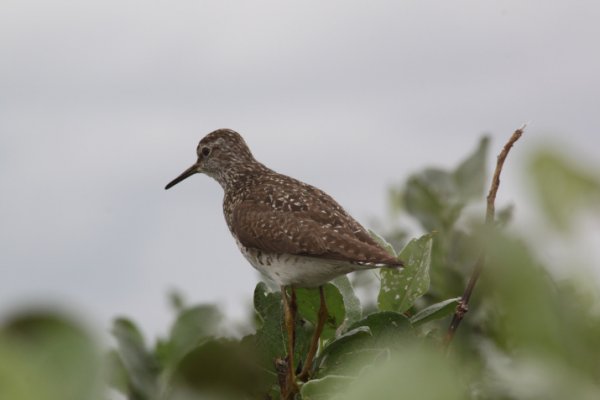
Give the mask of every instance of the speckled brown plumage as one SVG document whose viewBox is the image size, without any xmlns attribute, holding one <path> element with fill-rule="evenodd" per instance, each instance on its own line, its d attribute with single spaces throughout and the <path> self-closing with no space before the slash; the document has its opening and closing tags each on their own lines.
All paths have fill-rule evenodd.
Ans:
<svg viewBox="0 0 600 400">
<path fill-rule="evenodd" d="M 242 137 L 237 132 L 227 129 L 220 129 L 209 134 L 202 139 L 197 148 L 198 162 L 167 186 L 168 188 L 197 172 L 205 173 L 218 181 L 224 189 L 223 211 L 228 226 L 242 252 L 254 266 L 269 276 L 280 284 L 302 286 L 318 286 L 338 275 L 360 269 L 380 267 L 402 267 L 402 262 L 391 256 L 374 241 L 366 230 L 357 222 L 331 197 L 317 188 L 276 172 L 256 161 Z M 285 268 L 279 272 L 282 263 Z"/>
</svg>

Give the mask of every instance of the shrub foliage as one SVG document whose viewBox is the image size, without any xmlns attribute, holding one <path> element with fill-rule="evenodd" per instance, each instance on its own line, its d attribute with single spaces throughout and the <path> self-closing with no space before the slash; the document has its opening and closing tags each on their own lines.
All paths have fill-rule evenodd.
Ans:
<svg viewBox="0 0 600 400">
<path fill-rule="evenodd" d="M 591 399 L 600 398 L 600 319 L 598 298 L 589 284 L 574 277 L 558 279 L 549 274 L 533 251 L 530 239 L 501 231 L 512 215 L 510 206 L 499 211 L 494 233 L 483 230 L 481 206 L 485 185 L 489 139 L 483 138 L 473 153 L 454 169 L 427 168 L 408 177 L 406 183 L 390 190 L 391 217 L 384 238 L 372 233 L 390 252 L 406 262 L 405 269 L 372 271 L 337 278 L 324 287 L 329 314 L 312 367 L 311 379 L 301 385 L 298 400 L 350 399 L 561 399 L 568 398 Z M 177 316 L 167 336 L 150 345 L 132 320 L 119 317 L 111 328 L 117 347 L 101 357 L 95 343 L 79 324 L 52 312 L 20 313 L 0 326 L 0 399 L 102 399 L 115 395 L 132 400 L 253 399 L 280 399 L 277 360 L 285 357 L 286 343 L 281 296 L 268 282 L 258 282 L 253 294 L 254 313 L 244 335 L 228 333 L 230 325 L 215 305 L 186 305 L 178 296 L 173 299 Z M 527 172 L 548 228 L 568 247 L 576 227 L 574 215 L 596 218 L 600 181 L 595 174 L 576 166 L 555 152 L 546 150 L 533 154 Z M 299 289 L 295 360 L 303 363 L 317 318 L 320 297 L 316 289 Z M 486 266 L 467 315 L 448 350 L 443 339 L 475 262 L 482 252 L 485 237 Z M 419 222 L 421 234 L 408 241 L 409 233 L 398 223 L 408 216 Z M 574 257 L 563 267 L 574 269 L 582 258 Z"/>
</svg>

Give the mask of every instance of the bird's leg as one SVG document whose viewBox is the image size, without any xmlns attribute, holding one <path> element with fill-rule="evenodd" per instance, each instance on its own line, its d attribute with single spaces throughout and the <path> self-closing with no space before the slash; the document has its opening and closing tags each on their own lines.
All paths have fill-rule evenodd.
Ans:
<svg viewBox="0 0 600 400">
<path fill-rule="evenodd" d="M 298 377 L 300 380 L 305 381 L 309 379 L 311 366 L 315 355 L 318 348 L 319 339 L 323 330 L 325 322 L 326 322 L 328 315 L 323 286 L 319 286 L 320 302 L 320 308 L 319 308 L 317 325 L 313 334 L 310 347 L 302 370 Z"/>
<path fill-rule="evenodd" d="M 294 360 L 295 324 L 295 311 L 296 305 L 295 292 L 293 288 L 291 288 L 292 296 L 291 300 L 288 299 L 285 286 L 281 286 L 281 290 L 284 309 L 284 320 L 287 333 L 287 375 L 286 386 L 283 394 L 285 399 L 291 396 L 297 391 Z"/>
</svg>

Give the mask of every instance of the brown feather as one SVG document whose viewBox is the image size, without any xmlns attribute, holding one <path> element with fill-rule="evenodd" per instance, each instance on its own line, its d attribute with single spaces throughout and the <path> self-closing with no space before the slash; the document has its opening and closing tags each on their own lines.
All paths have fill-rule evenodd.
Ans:
<svg viewBox="0 0 600 400">
<path fill-rule="evenodd" d="M 390 255 L 373 240 L 366 230 L 329 196 L 316 188 L 283 175 L 272 172 L 256 179 L 251 192 L 232 209 L 231 231 L 244 246 L 267 252 L 282 254 L 304 255 L 360 263 L 380 264 L 401 267 L 402 263 Z"/>
</svg>

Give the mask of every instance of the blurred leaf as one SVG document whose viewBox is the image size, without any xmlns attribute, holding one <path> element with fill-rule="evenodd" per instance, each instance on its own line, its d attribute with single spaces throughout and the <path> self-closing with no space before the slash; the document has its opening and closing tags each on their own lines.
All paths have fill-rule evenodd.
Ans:
<svg viewBox="0 0 600 400">
<path fill-rule="evenodd" d="M 455 296 L 464 290 L 466 280 L 472 270 L 474 264 L 481 254 L 482 242 L 482 236 L 479 229 L 481 218 L 473 225 L 475 229 L 468 233 L 459 229 L 453 228 L 453 230 L 444 234 L 440 233 L 436 233 L 432 246 L 430 270 L 430 289 L 425 296 L 428 304 L 439 302 Z M 418 306 L 423 307 L 424 303 Z"/>
<path fill-rule="evenodd" d="M 427 322 L 445 317 L 452 314 L 455 310 L 461 298 L 460 296 L 455 298 L 449 299 L 429 306 L 420 311 L 409 319 L 413 326 L 417 326 Z"/>
<path fill-rule="evenodd" d="M 174 359 L 173 354 L 172 345 L 170 339 L 158 338 L 157 339 L 154 347 L 153 354 L 158 364 L 162 366 L 166 369 L 172 367 L 175 361 L 179 361 Z"/>
<path fill-rule="evenodd" d="M 538 400 L 536 399 L 553 400 L 575 399 L 582 400 L 595 400 L 600 398 L 600 388 L 595 380 L 586 379 L 585 375 L 564 363 L 560 363 L 555 360 L 525 357 L 517 355 L 512 358 L 510 368 L 500 369 L 495 369 L 491 375 L 488 383 L 488 393 L 492 393 L 501 398 Z"/>
<path fill-rule="evenodd" d="M 337 287 L 330 283 L 328 283 L 323 286 L 325 296 L 328 315 L 321 337 L 325 340 L 329 339 L 335 336 L 336 329 L 341 325 L 345 318 L 344 301 L 342 295 Z M 318 289 L 313 289 L 297 288 L 296 291 L 297 296 L 298 314 L 316 326 L 318 317 L 318 313 L 320 306 L 320 297 Z"/>
<path fill-rule="evenodd" d="M 381 285 L 378 300 L 378 306 L 380 310 L 389 311 L 404 312 L 410 308 L 417 298 L 425 294 L 429 289 L 429 269 L 431 260 L 432 234 L 426 234 L 419 238 L 410 241 L 400 254 L 399 258 L 404 261 L 405 267 L 401 269 L 382 269 L 380 273 L 381 277 Z"/>
<path fill-rule="evenodd" d="M 464 202 L 474 199 L 478 199 L 482 197 L 484 193 L 486 180 L 486 170 L 487 156 L 489 144 L 489 137 L 482 137 L 475 152 L 462 162 L 452 174 L 461 197 Z"/>
<path fill-rule="evenodd" d="M 497 227 L 502 228 L 506 227 L 510 222 L 513 218 L 514 211 L 514 207 L 513 205 L 509 205 L 507 206 L 502 208 L 498 210 L 496 210 L 496 223 Z"/>
<path fill-rule="evenodd" d="M 144 342 L 143 336 L 133 322 L 123 318 L 118 318 L 114 323 L 112 332 L 116 339 L 118 344 L 118 353 L 124 366 L 127 371 L 131 387 L 131 394 L 135 399 L 155 399 L 158 393 L 157 378 L 160 371 L 160 367 L 153 355 L 148 352 Z"/>
<path fill-rule="evenodd" d="M 362 318 L 362 309 L 360 301 L 355 292 L 346 274 L 336 278 L 331 283 L 336 286 L 342 295 L 345 309 L 345 318 L 343 326 L 348 326 Z"/>
<path fill-rule="evenodd" d="M 170 353 L 169 358 L 170 363 L 179 361 L 188 351 L 212 337 L 218 335 L 223 317 L 218 308 L 213 305 L 200 305 L 182 311 L 177 318 L 171 329 L 170 335 L 169 346 Z"/>
<path fill-rule="evenodd" d="M 466 378 L 460 374 L 464 369 L 459 365 L 439 351 L 422 346 L 409 345 L 404 348 L 402 353 L 388 360 L 376 364 L 371 368 L 364 370 L 359 379 L 350 382 L 340 394 L 344 400 L 360 400 L 369 399 L 386 400 L 409 399 L 427 399 L 462 400 L 472 398 L 468 394 L 463 382 Z"/>
<path fill-rule="evenodd" d="M 490 388 L 505 398 L 534 399 L 562 399 L 566 398 L 593 399 L 600 397 L 600 364 L 596 349 L 600 348 L 600 317 L 596 300 L 595 310 L 575 293 L 565 288 L 563 280 L 559 285 L 542 267 L 524 243 L 505 234 L 497 233 L 490 242 L 486 272 L 482 276 L 481 291 L 485 293 L 487 310 L 479 324 L 488 342 L 486 359 L 491 365 Z"/>
<path fill-rule="evenodd" d="M 595 310 L 591 309 L 575 294 L 556 284 L 548 273 L 539 266 L 538 262 L 523 243 L 504 235 L 496 235 L 490 248 L 488 275 L 483 276 L 483 287 L 494 306 L 493 313 L 487 314 L 486 329 L 487 336 L 494 338 L 497 346 L 509 354 L 519 355 L 543 364 L 553 363 L 571 370 L 570 374 L 588 378 L 597 383 L 600 376 L 600 364 L 596 351 L 589 351 L 600 347 L 600 316 L 598 312 L 598 302 Z"/>
<path fill-rule="evenodd" d="M 53 313 L 32 311 L 14 316 L 0 327 L 0 399 L 15 400 L 84 400 L 99 399 L 100 391 L 99 356 L 90 337 L 81 327 L 69 320 Z"/>
<path fill-rule="evenodd" d="M 485 137 L 480 140 L 477 150 L 464 161 L 452 172 L 434 168 L 428 168 L 409 177 L 405 186 L 403 197 L 403 201 L 406 211 L 420 222 L 424 229 L 428 231 L 440 230 L 447 231 L 451 229 L 460 215 L 463 208 L 469 201 L 477 200 L 482 196 L 485 184 L 485 178 L 487 151 L 489 139 Z"/>
<path fill-rule="evenodd" d="M 429 168 L 417 174 L 410 176 L 406 184 L 403 200 L 407 211 L 411 215 L 416 218 L 427 231 L 440 230 L 447 230 L 455 223 L 463 207 L 455 181 L 452 174 L 442 170 Z"/>
<path fill-rule="evenodd" d="M 335 375 L 329 375 L 323 378 L 311 380 L 302 386 L 301 391 L 302 400 L 330 400 L 343 399 L 340 394 L 343 390 L 347 388 L 348 384 L 354 380 L 354 378 L 345 376 Z"/>
<path fill-rule="evenodd" d="M 123 363 L 116 350 L 111 350 L 106 356 L 105 365 L 106 363 L 107 377 L 107 381 L 109 386 L 120 392 L 124 394 L 128 393 L 131 384 L 128 375 L 127 371 Z"/>
<path fill-rule="evenodd" d="M 541 269 L 524 244 L 500 234 L 496 234 L 490 243 L 485 274 L 483 276 L 483 289 L 493 303 L 496 314 L 489 315 L 493 320 L 491 325 L 499 339 L 504 340 L 498 344 L 506 349 L 513 349 L 533 354 L 545 356 L 564 357 L 568 351 L 566 345 L 571 342 L 569 330 L 565 324 L 565 317 L 559 314 L 561 299 L 557 297 L 556 288 L 547 273 Z"/>
<path fill-rule="evenodd" d="M 218 396 L 224 399 L 239 398 L 243 395 L 248 395 L 254 398 L 263 398 L 260 395 L 268 391 L 275 376 L 259 366 L 259 359 L 253 346 L 248 346 L 233 340 L 219 339 L 206 342 L 186 354 L 177 367 L 173 381 L 176 386 L 183 385 L 192 389 L 200 395 L 213 397 Z"/>
<path fill-rule="evenodd" d="M 184 296 L 177 290 L 173 290 L 175 289 L 169 291 L 168 296 L 169 303 L 172 308 L 178 313 L 184 310 L 185 308 L 185 303 Z"/>
<path fill-rule="evenodd" d="M 585 208 L 591 208 L 597 212 L 600 208 L 600 177 L 575 165 L 574 161 L 568 160 L 552 151 L 541 151 L 534 155 L 530 168 L 533 187 L 540 203 L 547 216 L 556 227 L 565 230 L 570 228 L 577 212 Z"/>
</svg>

